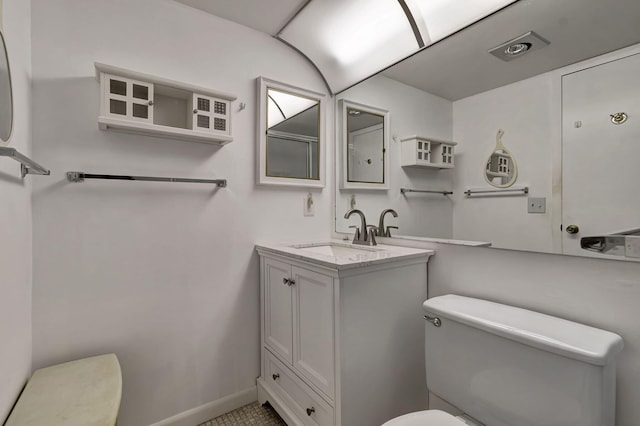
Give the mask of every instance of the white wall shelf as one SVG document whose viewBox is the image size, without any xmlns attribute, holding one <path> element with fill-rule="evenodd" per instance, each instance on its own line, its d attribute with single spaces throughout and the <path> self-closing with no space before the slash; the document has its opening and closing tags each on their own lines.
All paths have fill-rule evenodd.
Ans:
<svg viewBox="0 0 640 426">
<path fill-rule="evenodd" d="M 401 167 L 426 167 L 442 169 L 454 168 L 454 148 L 457 142 L 439 140 L 431 138 L 413 135 L 401 140 Z"/>
<path fill-rule="evenodd" d="M 233 95 L 205 88 L 100 63 L 95 63 L 97 77 L 101 86 L 101 104 L 98 122 L 100 130 L 110 130 L 196 142 L 222 145 L 232 141 L 231 126 L 231 102 L 237 98 Z"/>
</svg>

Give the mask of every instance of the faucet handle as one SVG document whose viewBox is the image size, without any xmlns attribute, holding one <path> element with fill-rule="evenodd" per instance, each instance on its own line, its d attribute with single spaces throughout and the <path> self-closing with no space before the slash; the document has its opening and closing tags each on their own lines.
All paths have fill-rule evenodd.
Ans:
<svg viewBox="0 0 640 426">
<path fill-rule="evenodd" d="M 352 225 L 347 228 L 355 228 L 355 234 L 354 239 L 358 239 L 360 238 L 360 234 L 361 232 L 358 226 Z"/>
<path fill-rule="evenodd" d="M 399 227 L 397 226 L 387 226 L 385 231 L 384 234 L 385 237 L 391 237 L 391 234 L 390 229 L 399 229 Z"/>
<path fill-rule="evenodd" d="M 377 226 L 373 225 L 368 225 L 367 228 L 369 229 L 367 237 L 368 243 L 368 245 L 372 245 L 373 246 L 377 245 L 377 243 L 375 237 L 378 232 L 379 231 Z"/>
<path fill-rule="evenodd" d="M 372 234 L 376 235 L 380 235 L 379 232 L 380 232 L 380 228 L 374 225 L 367 225 L 368 234 L 374 233 Z"/>
</svg>

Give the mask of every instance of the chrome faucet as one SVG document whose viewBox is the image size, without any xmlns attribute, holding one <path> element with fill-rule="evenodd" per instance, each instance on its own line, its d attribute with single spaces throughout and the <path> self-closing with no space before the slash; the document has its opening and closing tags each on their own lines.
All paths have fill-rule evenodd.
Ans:
<svg viewBox="0 0 640 426">
<path fill-rule="evenodd" d="M 356 226 L 350 226 L 350 228 L 356 228 L 355 235 L 354 234 L 353 244 L 366 245 L 370 245 L 374 246 L 377 245 L 375 238 L 375 235 L 377 231 L 376 227 L 372 225 L 367 225 L 365 216 L 361 210 L 355 209 L 350 209 L 344 216 L 345 219 L 349 219 L 351 215 L 355 213 L 359 215 L 361 220 L 361 227 L 359 228 Z"/>
<path fill-rule="evenodd" d="M 398 226 L 387 226 L 385 230 L 384 219 L 386 214 L 391 213 L 395 218 L 399 217 L 396 211 L 392 209 L 386 209 L 381 212 L 379 223 L 377 230 L 377 236 L 387 237 L 391 237 L 390 229 L 398 229 Z"/>
</svg>

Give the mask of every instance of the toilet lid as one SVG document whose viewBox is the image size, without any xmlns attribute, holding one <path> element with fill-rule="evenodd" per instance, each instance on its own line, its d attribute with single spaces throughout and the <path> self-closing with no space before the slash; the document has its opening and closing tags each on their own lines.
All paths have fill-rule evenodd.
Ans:
<svg viewBox="0 0 640 426">
<path fill-rule="evenodd" d="M 390 420 L 381 426 L 466 426 L 465 423 L 453 416 L 445 412 L 438 410 L 428 410 L 424 411 L 414 412 Z"/>
</svg>

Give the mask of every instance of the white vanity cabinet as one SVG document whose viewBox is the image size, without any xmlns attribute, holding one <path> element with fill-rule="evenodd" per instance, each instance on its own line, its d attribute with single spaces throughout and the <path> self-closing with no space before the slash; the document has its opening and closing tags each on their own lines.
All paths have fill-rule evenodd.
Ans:
<svg viewBox="0 0 640 426">
<path fill-rule="evenodd" d="M 264 319 L 265 345 L 285 362 L 292 366 L 302 376 L 329 398 L 333 397 L 334 383 L 334 365 L 333 361 L 334 327 L 333 278 L 305 268 L 269 258 L 264 258 L 264 294 L 265 298 Z"/>
<path fill-rule="evenodd" d="M 299 256 L 291 256 L 267 246 L 259 246 L 261 276 L 261 375 L 258 381 L 258 398 L 261 403 L 269 402 L 289 425 L 335 425 L 352 426 L 380 424 L 400 414 L 427 408 L 427 400 L 424 367 L 424 320 L 420 304 L 427 298 L 427 251 L 410 249 L 414 255 L 380 263 L 364 262 L 356 267 L 315 263 Z"/>
<path fill-rule="evenodd" d="M 231 102 L 236 99 L 234 96 L 204 88 L 99 63 L 95 63 L 96 71 L 101 88 L 101 103 L 98 121 L 101 130 L 112 130 L 182 140 L 222 145 L 232 141 L 231 126 Z"/>
</svg>

